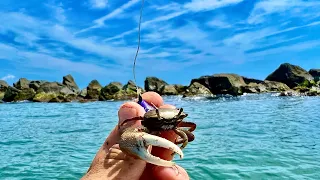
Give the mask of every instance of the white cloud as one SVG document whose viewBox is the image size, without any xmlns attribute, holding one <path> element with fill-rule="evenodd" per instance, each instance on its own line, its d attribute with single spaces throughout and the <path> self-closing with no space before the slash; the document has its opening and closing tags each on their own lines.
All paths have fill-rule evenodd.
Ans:
<svg viewBox="0 0 320 180">
<path fill-rule="evenodd" d="M 16 77 L 13 75 L 9 74 L 5 76 L 0 79 L 6 81 L 12 79 L 13 79 Z"/>
<path fill-rule="evenodd" d="M 154 24 L 167 21 L 176 18 L 180 16 L 191 12 L 194 11 L 198 12 L 199 11 L 205 11 L 212 10 L 223 7 L 236 4 L 241 2 L 244 0 L 192 0 L 194 1 L 184 4 L 180 9 L 180 5 L 176 5 L 172 7 L 177 10 L 173 12 L 166 15 L 160 16 L 157 17 L 151 20 L 143 22 L 141 25 L 142 28 L 147 28 L 153 24 Z M 107 38 L 103 41 L 110 41 L 116 39 L 122 38 L 127 35 L 131 34 L 137 31 L 138 29 L 139 28 L 134 28 L 134 29 L 127 31 L 112 37 L 108 38 Z M 163 10 L 167 10 L 168 6 L 166 5 L 161 8 L 157 7 L 158 10 L 162 9 Z"/>
<path fill-rule="evenodd" d="M 58 22 L 64 23 L 66 20 L 67 19 L 65 15 L 65 11 L 63 7 L 63 5 L 60 1 L 60 3 L 56 5 L 57 4 L 45 4 L 47 7 L 51 9 L 54 17 Z"/>
<path fill-rule="evenodd" d="M 192 11 L 196 12 L 201 11 L 207 11 L 212 10 L 223 7 L 237 4 L 243 1 L 244 0 L 192 0 L 192 2 L 186 3 L 184 6 L 184 8 L 189 10 Z"/>
<path fill-rule="evenodd" d="M 302 36 L 290 38 L 286 37 L 279 37 L 280 34 L 292 31 L 303 28 L 320 25 L 320 21 L 316 21 L 311 23 L 299 26 L 295 26 L 280 30 L 278 27 L 274 26 L 269 26 L 265 28 L 236 34 L 233 36 L 224 39 L 223 42 L 225 46 L 232 47 L 239 50 L 246 51 L 247 51 L 251 49 L 256 49 L 263 48 L 267 46 L 275 45 L 280 43 L 292 41 L 298 39 L 300 39 Z M 270 39 L 271 36 L 274 36 L 274 38 Z"/>
<path fill-rule="evenodd" d="M 117 47 L 107 44 L 98 42 L 92 38 L 77 38 L 73 36 L 72 32 L 71 32 L 63 26 L 59 25 L 54 25 L 50 23 L 36 19 L 21 13 L 7 13 L 4 17 L 6 25 L 2 27 L 4 31 L 12 31 L 16 33 L 22 35 L 26 35 L 22 38 L 29 38 L 30 35 L 33 39 L 30 38 L 31 43 L 37 43 L 31 40 L 37 40 L 41 36 L 46 36 L 50 38 L 48 39 L 59 41 L 71 46 L 71 47 L 79 49 L 92 54 L 98 55 L 104 58 L 108 58 L 107 60 L 113 61 L 123 65 L 128 65 L 130 60 L 129 58 L 134 56 L 135 47 Z M 55 54 L 54 50 L 49 50 L 53 56 Z M 26 21 L 30 24 L 20 23 Z M 1 19 L 1 12 L 0 14 L 0 21 Z"/>
<path fill-rule="evenodd" d="M 278 34 L 287 32 L 299 29 L 313 26 L 317 26 L 320 25 L 320 21 L 317 21 L 307 24 L 299 26 L 295 26 L 288 28 L 287 28 L 283 30 L 277 31 L 267 35 L 268 36 L 276 35 Z"/>
<path fill-rule="evenodd" d="M 207 23 L 208 26 L 209 24 L 209 26 L 223 29 L 227 28 L 231 28 L 233 26 L 227 21 L 227 17 L 224 15 L 221 15 L 214 17 L 212 20 Z"/>
<path fill-rule="evenodd" d="M 320 45 L 320 41 L 316 40 L 313 41 L 301 42 L 300 43 L 283 46 L 275 48 L 269 49 L 262 51 L 254 52 L 249 54 L 249 57 L 264 57 L 269 55 L 285 53 L 292 52 L 296 53 L 302 51 L 309 49 L 318 48 Z"/>
<path fill-rule="evenodd" d="M 95 75 L 103 75 L 122 76 L 123 72 L 118 71 L 117 66 L 113 67 L 106 68 L 100 67 L 100 64 L 95 64 L 84 62 L 75 62 L 71 60 L 62 58 L 55 57 L 47 54 L 18 49 L 12 46 L 5 45 L 0 43 L 0 54 L 3 54 L 0 57 L 9 61 L 15 61 L 14 63 L 19 65 L 20 68 L 25 66 L 25 69 L 31 68 L 36 68 L 48 70 L 57 70 L 60 72 L 73 72 L 78 73 L 83 75 L 90 74 L 90 76 Z M 4 80 L 12 79 L 12 76 L 7 76 Z M 1 53 L 5 51 L 5 54 Z M 103 62 L 100 62 L 103 66 Z"/>
<path fill-rule="evenodd" d="M 319 7 L 320 3 L 315 1 L 292 0 L 265 0 L 259 2 L 255 4 L 254 8 L 251 13 L 247 20 L 249 24 L 257 24 L 265 22 L 268 17 L 273 14 L 281 14 L 281 12 L 283 16 L 296 17 L 302 17 L 302 16 L 306 17 L 308 16 L 315 17 L 315 12 L 319 12 L 311 9 L 309 9 L 316 6 Z M 307 12 L 303 12 L 308 8 L 309 8 Z"/>
<path fill-rule="evenodd" d="M 108 0 L 89 0 L 90 2 L 91 7 L 95 9 L 102 9 L 106 7 L 108 3 Z"/>
<path fill-rule="evenodd" d="M 151 20 L 147 21 L 141 23 L 141 28 L 147 28 L 151 26 L 151 25 L 156 23 L 159 22 L 167 21 L 171 19 L 175 18 L 182 15 L 186 13 L 188 11 L 182 11 L 180 12 L 174 12 L 167 15 L 161 16 Z M 122 38 L 127 35 L 129 35 L 139 30 L 137 29 L 139 28 L 134 28 L 134 29 L 127 31 L 115 36 L 108 38 L 107 38 L 103 41 L 110 41 L 116 39 Z"/>
<path fill-rule="evenodd" d="M 116 9 L 110 13 L 93 21 L 94 25 L 90 27 L 83 29 L 75 33 L 75 34 L 79 34 L 90 30 L 95 28 L 99 28 L 103 26 L 104 26 L 104 22 L 107 20 L 114 18 L 125 11 L 127 9 L 139 2 L 141 0 L 132 0 L 128 2 L 120 7 Z"/>
<path fill-rule="evenodd" d="M 150 8 L 153 9 L 160 11 L 164 11 L 166 12 L 169 11 L 178 11 L 183 10 L 182 7 L 183 9 L 182 5 L 175 2 L 171 2 L 166 5 L 162 6 L 155 5 Z"/>
</svg>

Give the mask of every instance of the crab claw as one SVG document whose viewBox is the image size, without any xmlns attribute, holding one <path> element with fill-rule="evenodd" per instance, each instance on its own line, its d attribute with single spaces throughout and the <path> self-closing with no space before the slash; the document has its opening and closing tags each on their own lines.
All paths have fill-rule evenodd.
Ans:
<svg viewBox="0 0 320 180">
<path fill-rule="evenodd" d="M 164 166 L 171 167 L 176 164 L 173 162 L 164 160 L 158 157 L 154 156 L 149 153 L 147 149 L 149 145 L 166 148 L 171 150 L 175 152 L 180 155 L 180 158 L 183 158 L 183 153 L 179 147 L 173 143 L 172 142 L 160 137 L 143 132 L 140 132 L 136 129 L 127 129 L 121 136 L 119 143 L 120 149 L 126 153 L 140 159 L 144 160 L 149 163 L 160 166 Z"/>
</svg>

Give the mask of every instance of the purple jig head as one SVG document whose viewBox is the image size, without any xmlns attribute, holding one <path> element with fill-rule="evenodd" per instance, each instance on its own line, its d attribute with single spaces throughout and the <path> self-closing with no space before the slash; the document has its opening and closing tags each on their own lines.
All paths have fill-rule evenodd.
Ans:
<svg viewBox="0 0 320 180">
<path fill-rule="evenodd" d="M 138 104 L 143 107 L 146 112 L 148 112 L 150 110 L 154 110 L 155 108 L 151 105 L 142 99 L 141 95 L 139 95 L 139 97 Z"/>
</svg>

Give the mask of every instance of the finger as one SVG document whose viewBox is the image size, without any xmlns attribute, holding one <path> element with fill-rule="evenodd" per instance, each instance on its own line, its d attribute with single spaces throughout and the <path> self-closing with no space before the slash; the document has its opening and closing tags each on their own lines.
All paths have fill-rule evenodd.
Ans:
<svg viewBox="0 0 320 180">
<path fill-rule="evenodd" d="M 94 159 L 93 160 L 88 172 L 92 170 L 101 169 L 105 169 L 104 165 L 106 159 L 111 158 L 108 156 L 109 150 L 110 148 L 117 143 L 120 137 L 120 133 L 118 127 L 115 127 L 105 141 L 101 147 L 98 151 Z M 121 122 L 128 118 L 131 118 L 137 116 L 142 116 L 145 112 L 143 108 L 136 103 L 132 102 L 127 102 L 122 105 L 118 111 L 119 119 L 118 121 Z M 134 121 L 136 122 L 130 122 L 132 126 L 133 125 L 139 125 L 139 121 Z"/>
<path fill-rule="evenodd" d="M 154 166 L 152 169 L 154 179 L 159 180 L 189 180 L 189 177 L 186 171 L 181 167 L 177 165 L 171 168 L 169 167 Z"/>
<path fill-rule="evenodd" d="M 159 107 L 163 105 L 164 103 L 163 99 L 159 94 L 155 92 L 149 91 L 150 92 L 146 92 L 141 95 L 143 99 L 144 100 L 150 104 L 152 103 L 153 104 L 157 107 Z M 136 101 L 137 103 L 137 98 Z"/>
<path fill-rule="evenodd" d="M 184 169 L 178 165 L 176 165 L 173 167 L 169 167 L 155 166 L 151 164 L 147 164 L 146 170 L 144 172 L 139 180 L 147 180 L 151 179 L 156 180 L 188 180 L 190 179 L 185 169 Z"/>
<path fill-rule="evenodd" d="M 141 106 L 134 102 L 126 102 L 128 103 L 124 103 L 120 108 L 118 112 L 119 122 L 118 120 L 118 125 L 121 125 L 120 129 L 124 129 L 130 127 L 135 127 L 141 125 L 141 120 L 136 120 L 128 121 L 126 124 L 122 125 L 123 122 L 128 119 L 132 119 L 132 118 L 141 116 L 142 117 L 144 115 L 145 111 Z"/>
<path fill-rule="evenodd" d="M 167 160 L 172 160 L 173 158 L 172 153 L 174 152 L 168 149 L 159 147 L 153 147 L 152 152 L 152 154 L 162 159 Z M 176 133 L 172 130 L 168 131 L 161 132 L 160 137 L 162 137 L 172 142 L 176 142 L 175 141 L 177 137 Z M 172 105 L 166 104 L 161 106 L 159 107 L 161 108 L 170 108 L 175 109 L 176 107 Z"/>
<path fill-rule="evenodd" d="M 110 179 L 127 179 L 127 177 L 131 177 L 129 178 L 133 180 L 138 180 L 141 176 L 144 170 L 145 170 L 146 164 L 144 161 L 137 159 L 131 157 L 127 155 L 120 150 L 118 145 L 115 145 L 110 148 L 106 157 L 103 162 L 103 168 L 92 168 L 92 170 L 87 173 L 82 179 L 82 180 L 93 179 L 97 180 Z"/>
</svg>

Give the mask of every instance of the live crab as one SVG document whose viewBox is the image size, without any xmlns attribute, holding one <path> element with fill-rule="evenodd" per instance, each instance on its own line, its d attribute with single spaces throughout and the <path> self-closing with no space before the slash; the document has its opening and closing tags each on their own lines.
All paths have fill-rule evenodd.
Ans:
<svg viewBox="0 0 320 180">
<path fill-rule="evenodd" d="M 135 120 L 141 120 L 142 126 L 135 128 L 127 128 L 121 133 L 121 137 L 119 143 L 120 149 L 126 153 L 137 158 L 144 160 L 149 163 L 161 166 L 166 166 L 170 167 L 174 165 L 174 162 L 164 160 L 154 156 L 147 151 L 147 147 L 151 145 L 169 149 L 176 153 L 180 155 L 180 158 L 183 158 L 183 154 L 182 149 L 185 148 L 188 143 L 189 142 L 193 141 L 195 137 L 192 133 L 196 128 L 196 123 L 182 121 L 189 115 L 183 112 L 183 108 L 178 109 L 164 108 L 156 108 L 146 112 L 143 117 L 136 117 L 129 119 L 125 120 L 120 126 L 130 121 Z M 180 137 L 174 143 L 158 136 L 162 132 L 172 130 Z M 182 147 L 179 147 L 175 144 L 181 144 L 182 142 Z M 190 128 L 186 129 L 183 128 Z"/>
</svg>

